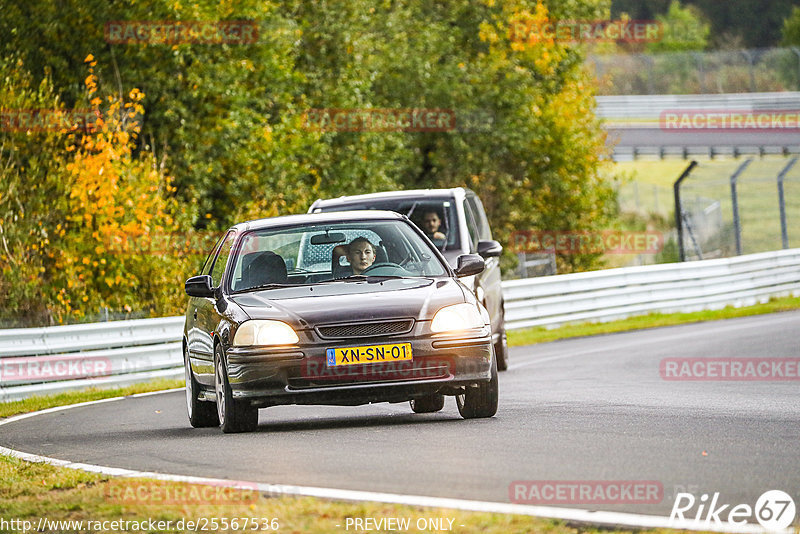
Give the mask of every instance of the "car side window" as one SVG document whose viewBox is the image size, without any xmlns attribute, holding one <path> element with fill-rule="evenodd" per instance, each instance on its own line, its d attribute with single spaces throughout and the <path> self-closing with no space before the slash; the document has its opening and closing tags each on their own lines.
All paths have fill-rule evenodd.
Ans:
<svg viewBox="0 0 800 534">
<path fill-rule="evenodd" d="M 477 226 L 478 234 L 480 240 L 492 240 L 491 232 L 487 217 L 480 201 L 476 196 L 469 196 L 467 199 L 468 203 L 472 209 L 472 212 Z"/>
<path fill-rule="evenodd" d="M 229 232 L 225 237 L 223 242 L 220 248 L 211 270 L 212 284 L 213 287 L 219 287 L 221 283 L 227 261 L 230 255 L 232 246 L 235 236 L 235 232 Z"/>
<path fill-rule="evenodd" d="M 466 222 L 469 235 L 470 247 L 470 252 L 475 252 L 477 249 L 477 244 L 479 239 L 479 235 L 477 226 L 472 211 L 468 202 L 465 202 L 463 207 L 464 207 Z"/>
<path fill-rule="evenodd" d="M 202 268 L 200 272 L 201 275 L 209 275 L 213 265 L 213 261 L 216 255 L 222 241 L 225 235 L 218 237 L 217 241 L 209 254 L 206 258 L 203 264 Z"/>
</svg>

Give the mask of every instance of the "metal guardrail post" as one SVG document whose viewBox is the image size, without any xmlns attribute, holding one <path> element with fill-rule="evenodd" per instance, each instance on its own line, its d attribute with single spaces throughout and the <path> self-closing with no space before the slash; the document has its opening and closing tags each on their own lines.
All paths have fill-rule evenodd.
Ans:
<svg viewBox="0 0 800 534">
<path fill-rule="evenodd" d="M 752 93 L 756 92 L 756 88 L 755 73 L 754 74 L 755 66 L 755 57 L 752 51 L 748 50 L 742 50 L 742 53 L 745 57 L 748 63 L 748 67 L 750 86 L 750 92 Z"/>
<path fill-rule="evenodd" d="M 741 232 L 741 227 L 738 206 L 738 199 L 736 186 L 738 177 L 739 177 L 754 159 L 749 158 L 744 161 L 730 177 L 731 196 L 733 213 L 736 250 L 736 255 L 742 255 Z"/>
<path fill-rule="evenodd" d="M 790 47 L 791 51 L 798 56 L 798 87 L 796 87 L 796 89 L 800 88 L 800 47 Z"/>
<path fill-rule="evenodd" d="M 698 163 L 694 160 L 692 160 L 687 168 L 683 171 L 681 175 L 674 184 L 673 189 L 674 193 L 676 226 L 678 237 L 678 245 L 681 263 L 685 261 L 685 255 L 683 243 L 682 205 L 680 199 L 680 184 L 692 171 Z"/>
<path fill-rule="evenodd" d="M 798 157 L 794 157 L 782 170 L 777 177 L 777 181 L 779 200 L 779 205 L 782 240 L 782 249 L 789 249 L 788 236 L 788 230 L 786 216 L 784 190 L 784 179 L 785 177 L 798 160 Z"/>
<path fill-rule="evenodd" d="M 703 56 L 697 52 L 691 52 L 692 57 L 694 58 L 698 68 L 698 80 L 701 94 L 706 92 L 705 83 L 705 77 Z"/>
</svg>

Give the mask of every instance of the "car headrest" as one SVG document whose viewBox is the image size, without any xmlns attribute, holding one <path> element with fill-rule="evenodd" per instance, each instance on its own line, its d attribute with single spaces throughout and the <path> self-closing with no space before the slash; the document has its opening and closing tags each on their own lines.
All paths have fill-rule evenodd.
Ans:
<svg viewBox="0 0 800 534">
<path fill-rule="evenodd" d="M 244 257 L 242 264 L 243 265 L 241 286 L 237 289 L 244 289 L 272 283 L 286 283 L 288 279 L 286 264 L 282 257 L 271 251 L 263 251 L 265 252 L 251 253 Z"/>
</svg>

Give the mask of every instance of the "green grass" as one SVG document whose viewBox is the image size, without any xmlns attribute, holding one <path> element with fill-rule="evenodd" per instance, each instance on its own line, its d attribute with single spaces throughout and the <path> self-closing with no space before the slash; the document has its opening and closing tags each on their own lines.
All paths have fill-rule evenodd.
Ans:
<svg viewBox="0 0 800 534">
<path fill-rule="evenodd" d="M 771 300 L 766 303 L 736 308 L 730 306 L 719 310 L 713 310 L 685 313 L 664 314 L 658 313 L 632 317 L 620 320 L 602 323 L 584 323 L 565 325 L 558 328 L 549 329 L 542 327 L 511 331 L 508 332 L 508 342 L 510 346 L 520 346 L 546 342 L 569 338 L 608 334 L 618 332 L 651 328 L 764 314 L 800 309 L 800 298 L 794 297 L 786 297 Z"/>
<path fill-rule="evenodd" d="M 737 192 L 742 230 L 743 254 L 782 248 L 776 177 L 790 160 L 781 156 L 766 156 L 762 158 L 755 157 L 738 180 Z M 610 175 L 623 177 L 618 189 L 621 210 L 644 214 L 654 213 L 671 217 L 674 212 L 673 184 L 690 162 L 679 159 L 641 160 L 614 163 Z M 723 224 L 727 226 L 726 249 L 729 255 L 734 242 L 731 231 L 733 216 L 729 178 L 748 157 L 735 159 L 721 157 L 713 160 L 698 158 L 699 164 L 682 185 L 681 194 L 686 206 L 697 204 L 699 210 L 703 210 L 718 201 Z M 790 246 L 800 246 L 800 176 L 800 164 L 796 164 L 785 178 L 785 197 Z"/>
</svg>

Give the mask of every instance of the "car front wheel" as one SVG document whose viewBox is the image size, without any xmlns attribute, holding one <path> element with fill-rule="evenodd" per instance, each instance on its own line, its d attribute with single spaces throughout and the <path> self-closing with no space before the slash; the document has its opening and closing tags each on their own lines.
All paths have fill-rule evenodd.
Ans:
<svg viewBox="0 0 800 534">
<path fill-rule="evenodd" d="M 483 382 L 473 386 L 467 386 L 464 393 L 456 396 L 456 402 L 459 412 L 464 419 L 479 418 L 487 418 L 495 415 L 498 407 L 498 375 L 496 359 L 493 354 L 491 370 L 491 378 L 489 382 Z"/>
<path fill-rule="evenodd" d="M 224 354 L 221 345 L 216 345 L 214 359 L 215 369 L 215 389 L 217 405 L 217 413 L 220 425 L 224 433 L 250 432 L 256 430 L 258 423 L 258 409 L 242 402 L 234 400 L 228 377 Z"/>
<path fill-rule="evenodd" d="M 191 426 L 197 428 L 219 426 L 219 421 L 216 409 L 212 402 L 206 402 L 199 400 L 200 388 L 192 372 L 188 351 L 184 346 L 185 376 L 185 389 L 188 415 Z"/>
</svg>

